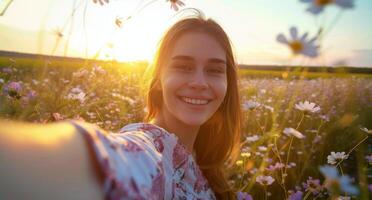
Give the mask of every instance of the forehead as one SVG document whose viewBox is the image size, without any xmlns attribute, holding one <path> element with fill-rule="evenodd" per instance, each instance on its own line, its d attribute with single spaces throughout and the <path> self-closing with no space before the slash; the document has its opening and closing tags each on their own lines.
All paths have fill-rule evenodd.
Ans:
<svg viewBox="0 0 372 200">
<path fill-rule="evenodd" d="M 205 61 L 209 59 L 218 59 L 226 61 L 226 53 L 222 46 L 219 44 L 215 38 L 205 33 L 197 32 L 189 32 L 191 33 L 186 33 L 180 36 L 176 41 L 170 53 L 170 59 L 173 57 L 182 55 L 183 56 L 188 56 L 192 58 L 197 61 Z"/>
</svg>

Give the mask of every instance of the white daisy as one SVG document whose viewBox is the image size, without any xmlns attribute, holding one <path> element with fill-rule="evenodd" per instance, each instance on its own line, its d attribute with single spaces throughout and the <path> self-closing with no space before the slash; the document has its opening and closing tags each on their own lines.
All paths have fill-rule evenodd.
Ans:
<svg viewBox="0 0 372 200">
<path fill-rule="evenodd" d="M 246 100 L 243 104 L 243 109 L 246 110 L 254 110 L 254 109 L 259 107 L 260 105 L 261 107 L 261 104 L 257 102 L 249 100 L 247 102 Z"/>
<path fill-rule="evenodd" d="M 344 153 L 346 152 L 331 152 L 331 154 L 327 156 L 327 163 L 328 163 L 333 165 L 338 163 L 339 161 L 344 160 L 348 158 L 348 155 Z"/>
<path fill-rule="evenodd" d="M 342 9 L 350 9 L 354 7 L 354 0 L 300 0 L 300 1 L 305 3 L 309 3 L 311 5 L 306 10 L 311 13 L 315 15 L 321 13 L 324 9 L 325 7 L 333 4 L 334 5 L 338 6 Z"/>
<path fill-rule="evenodd" d="M 267 152 L 267 147 L 263 146 L 258 146 L 258 150 L 261 151 L 265 152 L 266 150 Z"/>
<path fill-rule="evenodd" d="M 274 108 L 270 106 L 266 105 L 264 105 L 264 109 L 265 108 L 271 111 L 272 113 L 274 110 Z"/>
<path fill-rule="evenodd" d="M 350 200 L 351 198 L 347 196 L 341 196 L 337 197 L 337 200 Z"/>
<path fill-rule="evenodd" d="M 254 135 L 246 137 L 246 140 L 248 143 L 257 141 L 258 139 L 259 141 L 259 136 L 257 135 Z"/>
<path fill-rule="evenodd" d="M 267 186 L 272 184 L 275 180 L 275 179 L 270 176 L 265 176 L 261 175 L 256 177 L 256 182 L 260 183 L 262 185 Z"/>
<path fill-rule="evenodd" d="M 363 127 L 359 129 L 367 133 L 368 134 L 372 134 L 372 130 L 370 130 L 367 128 L 366 127 Z"/>
<path fill-rule="evenodd" d="M 86 95 L 86 93 L 84 91 L 77 87 L 71 89 L 69 95 L 68 93 L 66 97 L 65 98 L 65 99 L 78 100 L 81 102 L 79 103 L 84 103 Z"/>
<path fill-rule="evenodd" d="M 166 0 L 169 1 L 171 4 L 171 8 L 176 11 L 177 11 L 180 9 L 177 7 L 181 7 L 185 5 L 181 0 Z"/>
<path fill-rule="evenodd" d="M 290 30 L 291 39 L 288 40 L 283 34 L 279 34 L 277 37 L 277 41 L 281 43 L 285 44 L 291 49 L 293 54 L 296 55 L 300 54 L 313 58 L 318 56 L 318 50 L 319 46 L 315 44 L 317 37 L 313 37 L 312 39 L 308 40 L 307 39 L 308 33 L 303 34 L 301 37 L 299 37 L 297 28 L 295 27 L 291 27 Z"/>
<path fill-rule="evenodd" d="M 302 139 L 306 137 L 300 132 L 293 128 L 285 128 L 283 131 L 283 133 L 287 135 L 288 136 L 293 136 L 299 139 Z"/>
<path fill-rule="evenodd" d="M 318 106 L 314 103 L 307 101 L 303 102 L 299 102 L 299 103 L 295 105 L 295 108 L 302 111 L 307 112 L 315 113 L 320 111 L 320 107 Z"/>
</svg>

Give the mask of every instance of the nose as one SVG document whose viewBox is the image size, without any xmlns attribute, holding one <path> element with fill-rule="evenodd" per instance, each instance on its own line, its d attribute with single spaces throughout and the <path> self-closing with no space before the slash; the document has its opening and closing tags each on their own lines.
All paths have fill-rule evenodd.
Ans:
<svg viewBox="0 0 372 200">
<path fill-rule="evenodd" d="M 196 71 L 192 77 L 192 78 L 188 84 L 191 88 L 200 90 L 205 89 L 209 87 L 208 83 L 204 74 L 203 71 Z"/>
</svg>

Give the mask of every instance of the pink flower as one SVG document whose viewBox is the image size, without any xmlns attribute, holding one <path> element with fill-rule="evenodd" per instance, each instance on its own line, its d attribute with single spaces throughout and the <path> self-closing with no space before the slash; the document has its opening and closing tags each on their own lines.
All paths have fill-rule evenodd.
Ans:
<svg viewBox="0 0 372 200">
<path fill-rule="evenodd" d="M 272 171 L 273 171 L 284 168 L 285 165 L 282 163 L 276 162 L 275 165 L 272 165 L 268 166 L 267 170 Z"/>
<path fill-rule="evenodd" d="M 178 0 L 166 0 L 171 2 L 171 8 L 176 11 L 180 10 L 179 9 L 178 6 L 182 7 L 183 6 L 185 5 L 182 1 Z"/>
<path fill-rule="evenodd" d="M 101 66 L 97 65 L 94 65 L 93 70 L 95 73 L 102 74 L 106 74 L 106 70 L 104 70 Z"/>
<path fill-rule="evenodd" d="M 262 185 L 267 186 L 272 184 L 272 183 L 276 180 L 270 176 L 265 176 L 261 175 L 256 178 L 256 182 L 260 183 Z"/>
<path fill-rule="evenodd" d="M 63 115 L 62 115 L 59 113 L 53 113 L 52 116 L 54 121 L 62 121 L 64 119 Z"/>
</svg>

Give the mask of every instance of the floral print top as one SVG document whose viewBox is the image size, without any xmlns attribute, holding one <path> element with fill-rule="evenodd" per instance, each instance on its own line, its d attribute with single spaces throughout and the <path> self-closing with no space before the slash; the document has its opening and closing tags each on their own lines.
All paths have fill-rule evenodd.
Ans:
<svg viewBox="0 0 372 200">
<path fill-rule="evenodd" d="M 193 157 L 178 140 L 177 136 L 153 124 L 139 123 L 130 124 L 122 128 L 119 133 L 107 133 L 97 128 L 89 130 L 75 123 L 72 123 L 87 137 L 90 146 L 92 144 L 99 165 L 105 176 L 104 191 L 107 199 L 113 200 L 126 199 L 196 199 L 216 199 L 211 189 Z"/>
</svg>

